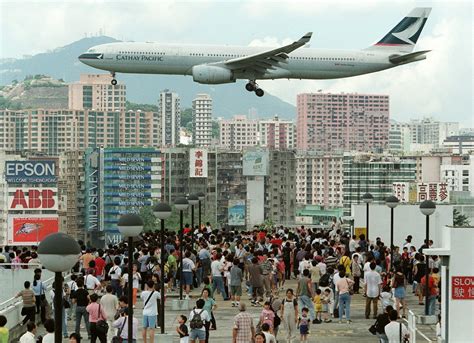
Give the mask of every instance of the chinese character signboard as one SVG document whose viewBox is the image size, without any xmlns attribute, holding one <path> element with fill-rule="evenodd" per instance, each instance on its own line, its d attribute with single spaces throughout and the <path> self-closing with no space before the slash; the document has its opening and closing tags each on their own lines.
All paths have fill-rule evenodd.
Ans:
<svg viewBox="0 0 474 343">
<path fill-rule="evenodd" d="M 398 198 L 400 202 L 405 203 L 409 202 L 409 183 L 404 183 L 401 182 L 397 183 L 393 183 L 392 186 L 393 195 Z"/>
<path fill-rule="evenodd" d="M 452 276 L 452 282 L 451 286 L 452 290 L 452 300 L 474 300 L 474 276 Z"/>
<path fill-rule="evenodd" d="M 264 150 L 260 150 L 256 151 L 246 151 L 243 155 L 243 176 L 264 176 L 268 175 L 268 162 L 269 158 L 268 151 Z"/>
<path fill-rule="evenodd" d="M 417 183 L 417 202 L 421 202 L 426 200 L 430 200 L 436 203 L 449 203 L 449 194 L 446 183 Z"/>
<path fill-rule="evenodd" d="M 229 200 L 228 209 L 228 225 L 233 226 L 244 226 L 245 224 L 245 211 L 246 213 L 245 205 L 245 201 L 243 200 Z"/>
<path fill-rule="evenodd" d="M 190 149 L 190 177 L 197 178 L 208 178 L 208 154 L 207 150 L 203 149 Z"/>
<path fill-rule="evenodd" d="M 55 161 L 35 161 L 5 161 L 5 178 L 8 183 L 56 183 L 57 181 Z"/>
</svg>

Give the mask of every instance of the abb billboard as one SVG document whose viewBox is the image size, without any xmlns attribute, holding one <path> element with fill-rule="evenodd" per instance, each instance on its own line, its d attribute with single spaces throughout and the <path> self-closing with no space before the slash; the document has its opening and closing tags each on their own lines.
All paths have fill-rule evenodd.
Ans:
<svg viewBox="0 0 474 343">
<path fill-rule="evenodd" d="M 58 221 L 58 217 L 53 215 L 10 215 L 8 219 L 8 244 L 23 245 L 36 245 L 40 242 L 47 236 L 53 233 L 57 233 L 59 229 Z"/>
<path fill-rule="evenodd" d="M 8 210 L 58 210 L 57 188 L 9 188 L 8 205 Z"/>
</svg>

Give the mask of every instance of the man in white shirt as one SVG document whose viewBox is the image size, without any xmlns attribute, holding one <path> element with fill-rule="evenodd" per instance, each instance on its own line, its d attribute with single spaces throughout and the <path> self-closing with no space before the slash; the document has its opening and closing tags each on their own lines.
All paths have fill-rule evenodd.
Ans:
<svg viewBox="0 0 474 343">
<path fill-rule="evenodd" d="M 21 336 L 20 340 L 18 341 L 21 343 L 36 343 L 36 337 L 35 339 L 36 329 L 36 324 L 31 321 L 30 321 L 26 323 L 27 327 L 27 332 Z"/>
<path fill-rule="evenodd" d="M 87 274 L 84 279 L 85 288 L 89 291 L 89 294 L 95 293 L 101 289 L 101 284 L 99 280 L 93 275 L 92 276 L 93 270 L 89 270 L 90 274 Z"/>
<path fill-rule="evenodd" d="M 220 260 L 222 256 L 220 253 L 218 253 L 215 260 L 211 263 L 211 269 L 212 281 L 213 291 L 218 290 L 220 291 L 222 295 L 224 300 L 228 300 L 227 294 L 224 286 L 222 274 L 223 270 L 223 265 L 221 261 Z"/>
<path fill-rule="evenodd" d="M 317 265 L 317 266 L 320 270 L 321 274 L 322 275 L 326 274 L 327 267 L 325 263 L 321 260 L 320 260 Z"/>
<path fill-rule="evenodd" d="M 189 299 L 189 296 L 190 288 L 193 283 L 193 272 L 196 268 L 194 262 L 190 259 L 191 255 L 191 251 L 186 251 L 185 256 L 185 257 L 182 261 L 183 280 L 181 280 L 183 286 L 186 294 L 185 299 Z"/>
<path fill-rule="evenodd" d="M 389 313 L 390 323 L 385 326 L 385 333 L 389 341 L 389 343 L 398 343 L 403 341 L 402 338 L 409 338 L 409 332 L 405 325 L 402 323 L 397 322 L 398 316 L 398 312 L 395 310 L 393 310 Z M 400 337 L 400 330 L 401 332 L 401 336 L 403 337 Z"/>
<path fill-rule="evenodd" d="M 189 318 L 189 322 L 191 330 L 190 332 L 189 339 L 190 343 L 195 343 L 197 339 L 199 343 L 205 342 L 206 338 L 206 334 L 205 323 L 211 321 L 211 317 L 207 311 L 203 309 L 205 302 L 202 298 L 196 301 L 196 307 L 190 313 Z M 203 324 L 201 328 L 193 328 L 192 326 L 193 318 L 196 314 L 200 316 Z"/>
<path fill-rule="evenodd" d="M 115 295 L 112 294 L 113 290 L 112 286 L 107 284 L 106 291 L 107 292 L 100 300 L 100 304 L 104 309 L 107 316 L 107 322 L 109 325 L 109 329 L 107 333 L 107 341 L 110 342 L 115 333 L 113 329 L 112 330 L 114 319 L 116 313 L 119 308 L 119 304 L 118 299 Z"/>
<path fill-rule="evenodd" d="M 370 307 L 371 301 L 373 304 L 373 318 L 376 319 L 378 310 L 378 299 L 380 295 L 381 291 L 381 286 L 382 282 L 380 274 L 375 271 L 376 265 L 373 261 L 370 265 L 370 271 L 364 274 L 364 288 L 366 296 L 366 303 L 365 316 L 368 320 L 370 316 Z"/>
<path fill-rule="evenodd" d="M 157 300 L 160 299 L 160 293 L 154 290 L 154 282 L 150 280 L 146 283 L 145 290 L 141 294 L 141 298 L 144 304 L 143 313 L 143 330 L 142 335 L 144 343 L 150 342 L 153 343 L 154 341 L 154 333 L 158 312 Z M 149 338 L 149 340 L 146 339 Z"/>
<path fill-rule="evenodd" d="M 119 265 L 120 265 L 121 261 L 120 257 L 115 256 L 114 260 L 114 264 L 110 269 L 108 273 L 109 276 L 111 281 L 111 285 L 113 289 L 115 295 L 119 298 L 122 296 L 122 289 L 120 280 L 122 272 L 122 271 Z"/>
</svg>

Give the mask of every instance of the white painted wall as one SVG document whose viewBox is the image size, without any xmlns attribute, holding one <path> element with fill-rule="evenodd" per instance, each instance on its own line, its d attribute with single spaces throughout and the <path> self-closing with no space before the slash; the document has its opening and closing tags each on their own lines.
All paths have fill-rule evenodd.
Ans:
<svg viewBox="0 0 474 343">
<path fill-rule="evenodd" d="M 419 209 L 419 205 L 403 204 L 399 204 L 394 210 L 394 245 L 399 247 L 403 245 L 407 236 L 411 234 L 413 238 L 412 243 L 418 248 L 422 245 L 425 238 L 426 219 Z M 390 208 L 385 205 L 381 205 L 371 204 L 369 210 L 369 232 L 370 240 L 374 240 L 378 237 L 381 237 L 382 241 L 388 245 L 390 242 Z M 430 237 L 434 242 L 434 247 L 439 247 L 442 239 L 441 230 L 445 225 L 452 225 L 453 221 L 453 205 L 437 205 L 435 213 L 430 216 Z M 354 218 L 354 227 L 366 227 L 366 204 L 353 205 L 352 210 Z"/>
<path fill-rule="evenodd" d="M 246 201 L 247 213 L 247 226 L 250 227 L 254 225 L 258 225 L 263 223 L 265 219 L 264 216 L 264 199 L 265 195 L 264 190 L 264 177 L 256 177 L 255 180 L 247 180 L 247 197 Z"/>
</svg>

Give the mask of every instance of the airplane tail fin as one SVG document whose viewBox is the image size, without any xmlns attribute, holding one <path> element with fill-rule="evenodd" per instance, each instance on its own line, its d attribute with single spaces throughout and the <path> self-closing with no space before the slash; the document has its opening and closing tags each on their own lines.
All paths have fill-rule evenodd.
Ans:
<svg viewBox="0 0 474 343">
<path fill-rule="evenodd" d="M 399 52 L 412 52 L 423 29 L 432 8 L 419 7 L 414 9 L 405 17 L 390 31 L 378 42 L 367 49 L 372 50 L 396 51 Z"/>
</svg>

